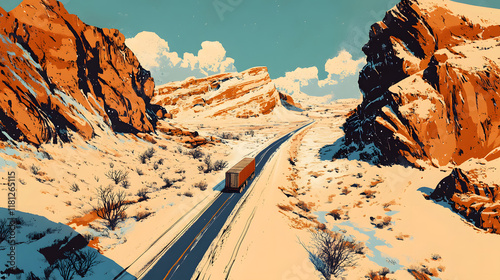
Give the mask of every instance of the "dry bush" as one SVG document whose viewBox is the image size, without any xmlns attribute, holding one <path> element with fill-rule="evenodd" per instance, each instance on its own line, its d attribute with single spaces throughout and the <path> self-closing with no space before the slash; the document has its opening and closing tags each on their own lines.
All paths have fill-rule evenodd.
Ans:
<svg viewBox="0 0 500 280">
<path fill-rule="evenodd" d="M 128 207 L 128 206 L 125 200 L 126 196 L 123 191 L 114 192 L 112 186 L 104 187 L 101 186 L 97 188 L 97 205 L 92 206 L 93 210 L 96 212 L 97 216 L 107 221 L 108 225 L 112 231 L 114 230 L 119 222 L 125 217 L 125 211 Z"/>
<path fill-rule="evenodd" d="M 207 182 L 203 181 L 201 181 L 192 185 L 194 186 L 192 187 L 197 188 L 201 190 L 204 191 L 206 190 L 208 186 Z"/>
<path fill-rule="evenodd" d="M 193 197 L 193 193 L 189 191 L 187 191 L 183 193 L 184 196 L 189 197 Z"/>
<path fill-rule="evenodd" d="M 36 164 L 32 164 L 30 167 L 30 170 L 33 175 L 38 175 L 41 169 L 40 167 L 35 165 Z"/>
<path fill-rule="evenodd" d="M 142 212 L 137 212 L 136 216 L 135 217 L 136 221 L 139 221 L 145 219 L 151 215 L 153 213 L 146 211 L 140 211 Z"/>
<path fill-rule="evenodd" d="M 136 168 L 136 171 L 139 176 L 145 175 L 144 174 L 144 173 L 140 168 Z"/>
<path fill-rule="evenodd" d="M 215 161 L 213 169 L 215 170 L 213 171 L 218 171 L 222 170 L 228 166 L 228 162 L 224 160 L 219 160 Z"/>
<path fill-rule="evenodd" d="M 119 183 L 128 179 L 128 171 L 124 170 L 114 170 L 112 169 L 105 174 L 106 176 L 107 177 L 115 182 L 115 184 L 119 184 Z"/>
<path fill-rule="evenodd" d="M 206 167 L 204 171 L 205 173 L 209 173 L 213 171 L 214 169 L 214 165 L 212 164 L 211 155 L 209 154 L 204 158 L 204 162 L 206 166 Z"/>
<path fill-rule="evenodd" d="M 204 155 L 204 154 L 201 150 L 200 148 L 195 148 L 197 149 L 190 150 L 187 154 L 192 156 L 194 160 L 195 159 L 199 159 L 203 157 Z"/>
<path fill-rule="evenodd" d="M 254 137 L 255 133 L 254 130 L 249 130 L 245 132 L 245 135 L 252 137 Z"/>
<path fill-rule="evenodd" d="M 346 195 L 352 192 L 347 188 L 349 187 L 344 187 L 341 192 L 341 195 Z"/>
<path fill-rule="evenodd" d="M 131 185 L 129 181 L 127 180 L 125 180 L 121 182 L 121 186 L 126 189 L 128 189 Z"/>
<path fill-rule="evenodd" d="M 308 204 L 303 201 L 299 201 L 296 205 L 298 208 L 306 212 L 310 212 L 311 210 Z"/>
<path fill-rule="evenodd" d="M 377 192 L 378 191 L 366 190 L 361 193 L 359 194 L 364 196 L 368 199 L 373 198 L 375 198 L 375 195 Z"/>
<path fill-rule="evenodd" d="M 441 256 L 438 254 L 432 254 L 431 256 L 432 260 L 435 260 L 436 261 L 441 259 Z"/>
<path fill-rule="evenodd" d="M 80 189 L 78 185 L 79 184 L 74 183 L 70 186 L 70 190 L 74 192 L 78 192 Z"/>
<path fill-rule="evenodd" d="M 139 189 L 136 194 L 140 197 L 140 200 L 146 200 L 148 199 L 148 195 L 149 191 L 148 188 L 144 187 L 144 188 Z"/>
<path fill-rule="evenodd" d="M 333 277 L 338 277 L 343 273 L 346 268 L 354 266 L 356 263 L 356 255 L 353 242 L 347 240 L 347 239 L 343 234 L 335 233 L 325 229 L 318 229 L 312 232 L 312 243 L 311 248 L 306 248 L 309 254 L 309 258 L 315 267 L 322 275 L 324 279 L 329 280 Z"/>
<path fill-rule="evenodd" d="M 335 220 L 340 220 L 342 219 L 341 216 L 343 213 L 344 212 L 340 209 L 335 209 L 331 211 L 326 215 L 328 215 L 332 216 Z"/>
<path fill-rule="evenodd" d="M 165 184 L 166 185 L 162 186 L 162 189 L 166 189 L 172 187 L 174 183 L 174 181 L 169 178 L 163 178 L 163 180 Z"/>
</svg>

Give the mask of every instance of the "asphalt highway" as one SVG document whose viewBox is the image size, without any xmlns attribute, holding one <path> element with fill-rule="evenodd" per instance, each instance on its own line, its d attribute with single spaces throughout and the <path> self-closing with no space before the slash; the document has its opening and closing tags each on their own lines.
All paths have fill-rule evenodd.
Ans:
<svg viewBox="0 0 500 280">
<path fill-rule="evenodd" d="M 240 199 L 247 191 L 251 191 L 251 187 L 254 179 L 250 179 L 246 187 L 242 193 L 234 193 L 222 192 L 218 197 L 192 225 L 184 233 L 176 242 L 171 245 L 149 271 L 140 280 L 165 280 L 169 279 L 182 280 L 187 280 L 191 278 L 196 268 L 212 242 L 216 237 L 234 208 Z M 255 178 L 259 175 L 275 151 L 286 141 L 298 131 L 312 123 L 310 123 L 291 132 L 277 140 L 264 149 L 255 157 L 256 163 Z"/>
</svg>

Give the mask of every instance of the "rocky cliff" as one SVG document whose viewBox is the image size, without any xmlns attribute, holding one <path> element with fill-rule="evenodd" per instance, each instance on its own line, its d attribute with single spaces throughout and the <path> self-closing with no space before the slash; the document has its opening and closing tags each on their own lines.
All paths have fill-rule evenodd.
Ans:
<svg viewBox="0 0 500 280">
<path fill-rule="evenodd" d="M 369 42 L 362 48 L 367 57 L 367 64 L 360 73 L 359 84 L 364 96 L 362 104 L 351 114 L 344 125 L 345 136 L 342 147 L 335 157 L 344 157 L 356 154 L 361 158 L 384 164 L 400 163 L 419 166 L 423 161 L 438 166 L 450 163 L 460 164 L 471 157 L 493 159 L 499 156 L 497 152 L 500 145 L 500 113 L 498 109 L 500 80 L 500 10 L 476 7 L 444 0 L 404 0 L 385 14 L 384 20 L 371 26 Z"/>
<path fill-rule="evenodd" d="M 457 212 L 480 228 L 487 230 L 489 232 L 500 233 L 500 187 L 492 183 L 486 183 L 487 177 L 487 172 L 477 169 L 466 171 L 456 167 L 452 173 L 441 181 L 429 198 L 439 201 L 443 200 L 448 202 L 451 206 L 453 210 Z"/>
<path fill-rule="evenodd" d="M 125 38 L 118 30 L 93 27 L 84 23 L 76 16 L 68 13 L 61 3 L 54 0 L 25 0 L 17 7 L 8 13 L 0 9 L 0 72 L 0 119 L 1 139 L 23 140 L 35 144 L 58 140 L 69 141 L 70 131 L 75 131 L 88 140 L 99 130 L 109 127 L 118 132 L 150 132 L 154 130 L 159 107 L 150 104 L 154 89 L 154 82 L 149 72 L 142 68 L 136 57 L 124 44 Z"/>
<path fill-rule="evenodd" d="M 228 116 L 240 118 L 246 118 L 269 114 L 278 106 L 284 106 L 288 109 L 293 110 L 301 110 L 299 104 L 296 104 L 290 96 L 278 92 L 270 78 L 266 67 L 255 67 L 240 73 L 228 73 L 220 74 L 200 79 L 190 78 L 184 81 L 171 83 L 158 87 L 152 102 L 156 104 L 164 107 L 176 117 L 197 116 L 204 117 L 209 117 Z"/>
</svg>

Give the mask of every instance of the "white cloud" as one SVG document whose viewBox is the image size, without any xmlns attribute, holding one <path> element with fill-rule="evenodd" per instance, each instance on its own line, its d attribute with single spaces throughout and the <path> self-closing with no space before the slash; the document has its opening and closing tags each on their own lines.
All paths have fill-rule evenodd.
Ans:
<svg viewBox="0 0 500 280">
<path fill-rule="evenodd" d="M 144 68 L 151 71 L 157 85 L 160 85 L 169 82 L 183 80 L 188 77 L 193 76 L 199 78 L 220 73 L 237 71 L 234 65 L 234 59 L 226 56 L 226 51 L 220 42 L 216 42 L 206 41 L 201 44 L 201 48 L 196 55 L 189 53 L 184 53 L 182 58 L 175 52 L 171 52 L 168 43 L 153 32 L 145 31 L 137 34 L 134 38 L 126 38 L 126 44 L 135 54 Z"/>
<path fill-rule="evenodd" d="M 319 81 L 317 67 L 299 68 L 291 72 L 287 72 L 285 76 L 274 80 L 276 87 L 280 90 L 289 94 L 305 94 L 313 96 L 322 96 L 331 95 L 337 98 L 342 98 L 349 97 L 346 92 L 352 95 L 353 91 L 357 91 L 358 85 L 354 81 L 353 76 L 358 73 L 365 62 L 365 58 L 354 60 L 349 52 L 342 50 L 337 56 L 328 60 L 325 65 L 325 70 L 328 74 L 327 78 Z"/>
</svg>

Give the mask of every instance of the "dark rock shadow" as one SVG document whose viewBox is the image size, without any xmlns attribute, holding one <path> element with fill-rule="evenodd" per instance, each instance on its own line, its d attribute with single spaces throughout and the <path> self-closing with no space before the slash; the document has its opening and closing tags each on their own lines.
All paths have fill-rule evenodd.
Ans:
<svg viewBox="0 0 500 280">
<path fill-rule="evenodd" d="M 417 190 L 425 194 L 430 196 L 434 190 L 434 189 L 427 187 L 421 187 Z"/>
<path fill-rule="evenodd" d="M 338 159 L 346 159 L 352 161 L 362 161 L 374 166 L 379 166 L 379 151 L 377 151 L 375 147 L 370 146 L 360 151 L 360 150 L 353 148 L 346 147 L 345 144 L 344 137 L 341 137 L 332 144 L 326 145 L 319 150 L 319 156 L 320 160 L 325 161 L 332 161 Z"/>
<path fill-rule="evenodd" d="M 55 264 L 66 263 L 69 268 L 72 264 L 67 260 L 67 255 L 85 253 L 94 254 L 96 263 L 91 268 L 83 277 L 78 276 L 77 279 L 84 279 L 107 280 L 112 279 L 121 274 L 119 279 L 126 280 L 136 279 L 115 262 L 102 255 L 95 249 L 87 246 L 88 240 L 66 224 L 53 222 L 44 217 L 28 213 L 17 211 L 11 212 L 5 208 L 0 208 L 0 228 L 6 225 L 8 229 L 7 235 L 0 235 L 0 263 L 5 265 L 0 268 L 0 279 L 44 279 L 48 272 L 50 280 L 54 277 L 61 278 L 59 270 Z"/>
</svg>

